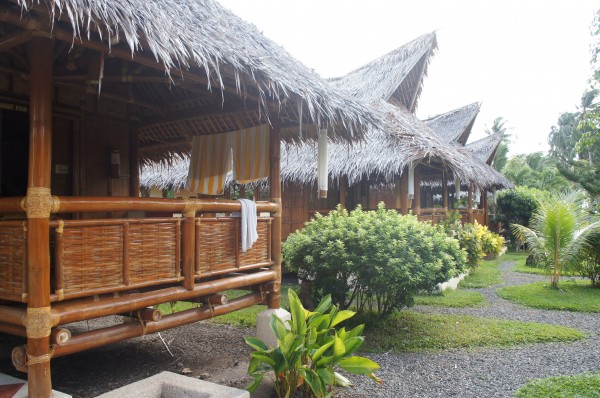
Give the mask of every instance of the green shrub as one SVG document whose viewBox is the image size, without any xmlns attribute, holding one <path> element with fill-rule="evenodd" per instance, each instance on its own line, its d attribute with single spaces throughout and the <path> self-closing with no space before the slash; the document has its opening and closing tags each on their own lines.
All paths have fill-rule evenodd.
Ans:
<svg viewBox="0 0 600 398">
<path fill-rule="evenodd" d="M 592 286 L 596 287 L 600 287 L 600 232 L 592 236 L 589 241 L 589 244 L 584 247 L 581 254 L 581 259 L 575 263 L 573 267 L 576 272 L 582 276 L 590 279 Z"/>
<path fill-rule="evenodd" d="M 342 308 L 348 308 L 351 304 L 356 305 L 359 312 L 374 311 L 380 316 L 386 315 L 395 309 L 411 305 L 414 294 L 419 291 L 432 291 L 437 285 L 461 273 L 464 269 L 466 259 L 456 240 L 449 237 L 430 224 L 420 222 L 412 215 L 403 216 L 394 211 L 386 210 L 381 203 L 376 211 L 363 211 L 359 208 L 349 213 L 339 207 L 327 216 L 318 216 L 307 224 L 305 228 L 290 235 L 283 247 L 283 261 L 292 271 L 297 271 L 300 278 L 310 280 L 317 299 L 330 293 L 334 303 Z"/>
<path fill-rule="evenodd" d="M 247 373 L 255 380 L 247 389 L 253 393 L 261 383 L 265 375 L 273 372 L 275 389 L 277 397 L 292 397 L 299 388 L 303 390 L 303 397 L 332 397 L 334 385 L 350 386 L 350 381 L 336 372 L 335 368 L 341 368 L 353 374 L 366 375 L 380 384 L 380 380 L 372 373 L 380 366 L 367 358 L 352 355 L 364 343 L 363 330 L 365 325 L 360 325 L 346 332 L 345 328 L 337 329 L 338 324 L 356 315 L 351 311 L 340 311 L 331 304 L 331 298 L 327 295 L 312 313 L 303 308 L 296 293 L 291 288 L 288 292 L 291 316 L 286 326 L 283 321 L 275 316 L 271 318 L 270 326 L 277 339 L 277 347 L 269 347 L 259 339 L 247 337 L 245 342 L 254 349 Z"/>
<path fill-rule="evenodd" d="M 501 222 L 503 226 L 505 237 L 510 240 L 514 246 L 516 241 L 514 236 L 508 227 L 512 224 L 518 224 L 527 226 L 533 214 L 539 207 L 538 199 L 549 195 L 545 192 L 534 188 L 519 187 L 509 190 L 505 190 L 498 193 L 496 207 L 496 214 L 492 222 L 496 223 Z"/>
</svg>

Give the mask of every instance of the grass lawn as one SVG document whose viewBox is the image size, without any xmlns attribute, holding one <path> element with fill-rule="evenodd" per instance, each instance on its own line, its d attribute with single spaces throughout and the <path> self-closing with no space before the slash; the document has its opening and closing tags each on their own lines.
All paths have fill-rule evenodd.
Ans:
<svg viewBox="0 0 600 398">
<path fill-rule="evenodd" d="M 551 289 L 549 282 L 540 282 L 532 284 L 503 287 L 497 290 L 498 295 L 503 298 L 531 307 L 543 309 L 563 310 L 589 312 L 600 312 L 600 289 L 591 287 L 590 282 L 586 280 L 564 280 L 559 283 L 559 289 Z"/>
<path fill-rule="evenodd" d="M 456 290 L 452 290 L 448 289 L 442 293 L 422 294 L 416 295 L 414 298 L 415 305 L 424 305 L 440 307 L 452 307 L 456 308 L 473 307 L 481 306 L 485 304 L 485 300 L 482 294 L 478 292 L 458 289 Z"/>
<path fill-rule="evenodd" d="M 507 252 L 494 260 L 484 260 L 475 270 L 471 271 L 467 277 L 459 284 L 459 288 L 483 288 L 502 283 L 501 273 L 499 267 L 500 264 L 507 261 L 524 262 L 528 254 L 525 252 L 514 253 L 516 252 Z"/>
<path fill-rule="evenodd" d="M 535 323 L 492 319 L 460 315 L 422 314 L 411 311 L 401 311 L 394 314 L 378 325 L 367 329 L 364 349 L 369 351 L 382 352 L 388 351 L 403 352 L 465 348 L 490 347 L 503 347 L 524 344 L 546 342 L 575 341 L 586 337 L 585 333 L 575 329 L 559 326 Z"/>
<path fill-rule="evenodd" d="M 552 398 L 572 397 L 589 398 L 600 398 L 600 371 L 593 373 L 586 373 L 568 376 L 559 376 L 542 379 L 533 380 L 517 390 L 515 396 L 518 398 L 535 398 L 539 397 Z"/>
</svg>

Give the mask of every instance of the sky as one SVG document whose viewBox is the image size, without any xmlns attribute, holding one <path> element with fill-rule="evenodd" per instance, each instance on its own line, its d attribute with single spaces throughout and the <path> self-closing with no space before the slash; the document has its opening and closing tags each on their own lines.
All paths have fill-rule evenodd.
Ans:
<svg viewBox="0 0 600 398">
<path fill-rule="evenodd" d="M 496 117 L 503 117 L 511 135 L 510 155 L 548 150 L 547 136 L 561 113 L 575 110 L 591 76 L 590 57 L 590 26 L 599 3 L 591 0 L 472 0 L 299 0 L 217 0 L 246 21 L 253 23 L 266 36 L 281 45 L 293 56 L 323 77 L 341 76 L 425 33 L 436 31 L 439 49 L 431 61 L 416 114 L 423 119 L 475 102 L 481 102 L 481 108 L 469 142 L 485 136 L 485 129 L 490 127 Z"/>
</svg>

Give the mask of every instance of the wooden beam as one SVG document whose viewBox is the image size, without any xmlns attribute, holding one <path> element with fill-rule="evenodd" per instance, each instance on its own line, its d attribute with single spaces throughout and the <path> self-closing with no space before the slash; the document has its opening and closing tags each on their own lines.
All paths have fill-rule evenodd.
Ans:
<svg viewBox="0 0 600 398">
<path fill-rule="evenodd" d="M 33 35 L 32 31 L 24 30 L 26 31 L 18 31 L 4 36 L 0 38 L 0 52 L 6 51 L 22 44 L 30 40 Z"/>
</svg>

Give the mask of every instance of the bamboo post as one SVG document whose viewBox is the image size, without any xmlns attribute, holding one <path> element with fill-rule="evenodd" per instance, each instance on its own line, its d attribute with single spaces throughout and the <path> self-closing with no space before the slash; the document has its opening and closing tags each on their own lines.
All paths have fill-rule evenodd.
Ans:
<svg viewBox="0 0 600 398">
<path fill-rule="evenodd" d="M 184 287 L 189 290 L 194 290 L 195 268 L 195 254 L 196 252 L 195 247 L 196 243 L 195 230 L 195 218 L 196 210 L 189 210 L 184 212 L 183 233 L 183 264 L 182 264 L 184 280 Z"/>
<path fill-rule="evenodd" d="M 413 213 L 418 216 L 421 212 L 421 197 L 420 176 L 420 172 L 419 168 L 415 168 L 414 175 L 414 183 L 415 191 L 414 189 L 413 209 Z"/>
<path fill-rule="evenodd" d="M 52 111 L 52 83 L 53 43 L 49 38 L 35 37 L 31 40 L 30 49 L 31 77 L 30 82 L 30 137 L 28 183 L 27 196 L 25 200 L 28 221 L 27 240 L 28 309 L 25 321 L 27 334 L 27 361 L 29 397 L 51 397 L 50 350 L 50 336 L 52 324 L 50 301 L 50 271 L 49 218 L 52 207 L 52 200 L 50 191 L 51 175 Z"/>
<path fill-rule="evenodd" d="M 341 176 L 339 180 L 339 203 L 342 209 L 346 209 L 346 197 L 347 179 L 345 176 Z"/>
<path fill-rule="evenodd" d="M 405 215 L 408 214 L 408 206 L 409 208 L 408 199 L 408 170 L 402 172 L 399 183 L 399 190 L 400 210 L 401 214 Z"/>
<path fill-rule="evenodd" d="M 280 170 L 280 120 L 274 120 L 270 134 L 270 189 L 271 201 L 278 206 L 273 216 L 271 239 L 272 250 L 271 253 L 274 265 L 274 270 L 276 274 L 276 281 L 281 284 L 281 241 L 282 219 L 281 179 Z M 280 308 L 280 296 L 279 292 L 272 292 L 269 296 L 268 306 L 271 310 Z"/>
<path fill-rule="evenodd" d="M 443 208 L 445 213 L 447 214 L 448 212 L 448 199 L 449 194 L 448 189 L 448 185 L 447 172 L 444 170 L 442 173 L 442 192 Z"/>
<path fill-rule="evenodd" d="M 468 198 L 467 209 L 468 223 L 473 223 L 473 208 L 472 210 L 473 204 L 473 185 L 474 184 L 470 183 L 468 189 Z"/>
<path fill-rule="evenodd" d="M 482 198 L 484 215 L 483 217 L 484 225 L 487 226 L 488 224 L 488 204 L 487 191 L 482 191 Z"/>
</svg>

